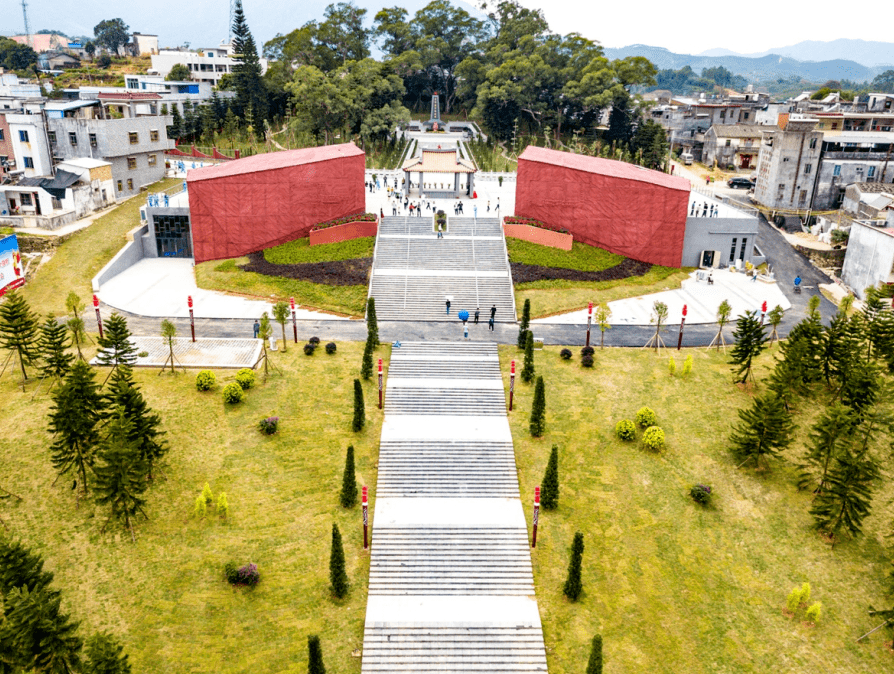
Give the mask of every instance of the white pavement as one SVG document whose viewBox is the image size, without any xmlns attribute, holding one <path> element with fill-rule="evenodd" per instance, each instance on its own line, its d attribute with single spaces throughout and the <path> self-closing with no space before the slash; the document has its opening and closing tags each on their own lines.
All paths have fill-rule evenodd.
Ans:
<svg viewBox="0 0 894 674">
<path fill-rule="evenodd" d="M 194 343 L 190 337 L 178 337 L 173 340 L 173 349 L 176 366 L 192 368 L 253 368 L 259 359 L 262 348 L 260 339 L 241 339 L 197 338 Z M 135 366 L 160 367 L 168 363 L 170 352 L 167 340 L 161 337 L 135 336 L 130 339 L 137 351 Z M 97 364 L 95 357 L 91 364 Z M 138 355 L 145 352 L 145 356 Z"/>
<path fill-rule="evenodd" d="M 647 325 L 651 323 L 653 303 L 657 301 L 665 303 L 668 307 L 669 323 L 678 323 L 683 306 L 687 306 L 687 324 L 716 323 L 717 308 L 723 300 L 727 300 L 732 308 L 731 318 L 735 320 L 747 311 L 760 311 L 763 302 L 767 301 L 768 311 L 778 305 L 787 310 L 791 308 L 791 304 L 776 283 L 766 283 L 760 280 L 754 281 L 744 273 L 725 270 L 713 270 L 713 285 L 708 285 L 706 281 L 697 279 L 699 272 L 693 272 L 688 279 L 684 280 L 681 288 L 612 302 L 608 304 L 612 313 L 610 321 L 611 325 Z M 576 311 L 533 320 L 531 324 L 566 324 L 581 325 L 587 323 L 587 308 Z"/>
<path fill-rule="evenodd" d="M 444 343 L 409 342 L 392 351 L 381 440 L 362 664 L 362 674 L 498 672 L 516 674 L 547 671 L 540 618 L 535 597 L 527 527 L 518 492 L 517 475 L 496 344 L 476 342 Z M 499 398 L 499 410 L 493 407 L 490 399 L 495 392 Z M 445 389 L 458 396 L 446 402 Z M 445 405 L 454 413 L 442 415 Z"/>
<path fill-rule="evenodd" d="M 187 297 L 192 295 L 194 303 L 194 314 L 196 318 L 230 318 L 257 319 L 265 311 L 272 315 L 272 305 L 267 302 L 252 300 L 198 288 L 196 284 L 192 259 L 178 258 L 153 258 L 142 260 L 102 285 L 97 295 L 108 306 L 142 316 L 185 318 L 189 316 Z M 343 317 L 298 308 L 296 315 L 300 319 L 350 320 Z"/>
</svg>

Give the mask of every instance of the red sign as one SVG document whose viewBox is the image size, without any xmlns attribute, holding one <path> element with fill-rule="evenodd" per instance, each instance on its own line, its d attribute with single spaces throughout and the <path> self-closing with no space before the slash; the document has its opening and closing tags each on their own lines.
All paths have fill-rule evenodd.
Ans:
<svg viewBox="0 0 894 674">
<path fill-rule="evenodd" d="M 686 317 L 688 312 L 687 305 L 684 304 L 682 311 L 683 318 L 684 317 Z"/>
<path fill-rule="evenodd" d="M 513 359 L 511 362 L 511 374 L 514 375 L 515 373 L 515 362 Z"/>
<path fill-rule="evenodd" d="M 294 311 L 295 307 L 295 302 L 293 297 L 290 297 L 290 305 L 292 310 Z"/>
<path fill-rule="evenodd" d="M 593 304 L 594 303 L 590 302 L 588 304 L 588 311 L 589 315 L 592 315 Z"/>
<path fill-rule="evenodd" d="M 188 296 L 188 304 L 189 308 L 193 308 L 193 300 L 191 296 Z"/>
<path fill-rule="evenodd" d="M 767 311 L 767 303 L 768 302 L 764 301 L 761 308 L 762 312 L 766 313 Z"/>
<path fill-rule="evenodd" d="M 99 305 L 99 300 L 98 298 L 94 293 L 93 298 L 93 303 L 94 307 L 98 307 Z"/>
</svg>

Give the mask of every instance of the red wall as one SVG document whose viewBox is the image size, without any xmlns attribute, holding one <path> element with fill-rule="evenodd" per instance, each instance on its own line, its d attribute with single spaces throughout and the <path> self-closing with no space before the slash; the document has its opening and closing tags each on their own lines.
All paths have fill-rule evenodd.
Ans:
<svg viewBox="0 0 894 674">
<path fill-rule="evenodd" d="M 190 215 L 194 253 L 196 263 L 217 259 L 233 258 L 307 236 L 312 226 L 317 223 L 365 211 L 364 171 L 365 155 L 361 152 L 347 156 L 338 156 L 318 161 L 242 173 L 235 172 L 240 162 L 258 161 L 256 157 L 226 162 L 230 175 L 193 180 L 193 175 L 209 169 L 191 170 L 188 180 Z M 287 153 L 274 153 L 268 161 L 275 162 L 274 156 Z"/>
<path fill-rule="evenodd" d="M 688 191 L 628 178 L 587 171 L 539 161 L 528 160 L 522 155 L 519 160 L 517 179 L 515 215 L 532 218 L 569 230 L 574 239 L 636 260 L 664 266 L 677 267 L 681 266 L 688 202 Z M 584 164 L 590 158 L 574 156 L 574 161 Z M 621 173 L 628 172 L 628 166 L 618 167 Z"/>
<path fill-rule="evenodd" d="M 335 243 L 365 237 L 372 237 L 377 236 L 378 222 L 358 221 L 316 230 L 309 233 L 309 246 L 324 244 Z"/>
<path fill-rule="evenodd" d="M 507 224 L 503 223 L 503 228 L 505 236 L 511 238 L 515 238 L 542 245 L 568 251 L 572 250 L 573 244 L 573 235 L 549 230 L 528 225 L 512 224 Z"/>
</svg>

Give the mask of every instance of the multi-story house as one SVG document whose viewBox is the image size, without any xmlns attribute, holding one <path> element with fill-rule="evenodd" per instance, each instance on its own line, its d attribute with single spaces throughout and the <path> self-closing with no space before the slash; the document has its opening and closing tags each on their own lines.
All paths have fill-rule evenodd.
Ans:
<svg viewBox="0 0 894 674">
<path fill-rule="evenodd" d="M 166 81 L 161 76 L 145 75 L 125 75 L 125 84 L 128 91 L 154 93 L 160 95 L 162 106 L 167 106 L 168 111 L 172 113 L 175 105 L 183 115 L 183 105 L 187 100 L 194 104 L 203 104 L 211 100 L 213 96 L 213 85 L 205 81 Z M 216 94 L 221 99 L 234 99 L 237 93 L 231 91 L 221 91 Z"/>
<path fill-rule="evenodd" d="M 6 120 L 6 115 L 0 112 L 0 183 L 10 170 L 15 167 L 15 157 L 12 144 L 9 126 Z"/>
<path fill-rule="evenodd" d="M 705 134 L 704 146 L 702 158 L 704 163 L 710 165 L 715 164 L 719 167 L 725 169 L 731 166 L 737 169 L 747 170 L 756 168 L 762 140 L 762 131 L 772 130 L 777 127 L 760 126 L 752 124 L 736 124 L 732 125 L 714 125 Z"/>
<path fill-rule="evenodd" d="M 234 52 L 231 43 L 222 42 L 219 47 L 201 49 L 196 51 L 176 50 L 160 50 L 158 54 L 152 55 L 152 66 L 149 73 L 166 77 L 173 67 L 178 64 L 185 65 L 190 73 L 191 79 L 203 82 L 208 82 L 216 86 L 224 75 L 233 73 L 237 62 L 232 56 Z M 263 75 L 266 71 L 268 64 L 267 59 L 259 58 Z"/>
<path fill-rule="evenodd" d="M 757 181 L 754 192 L 754 200 L 770 209 L 809 209 L 822 152 L 823 133 L 815 129 L 819 121 L 814 117 L 792 113 L 780 115 L 779 128 L 763 131 L 758 162 Z"/>
<path fill-rule="evenodd" d="M 848 186 L 854 183 L 894 183 L 894 132 L 847 132 L 835 135 L 826 135 L 823 140 L 823 152 L 820 171 L 817 178 L 812 208 L 819 210 L 837 209 L 841 204 Z"/>
<path fill-rule="evenodd" d="M 28 107 L 21 111 L 5 113 L 6 123 L 8 127 L 14 161 L 14 165 L 9 170 L 28 177 L 53 175 L 49 139 L 47 134 L 45 114 L 39 107 L 35 109 Z"/>
</svg>

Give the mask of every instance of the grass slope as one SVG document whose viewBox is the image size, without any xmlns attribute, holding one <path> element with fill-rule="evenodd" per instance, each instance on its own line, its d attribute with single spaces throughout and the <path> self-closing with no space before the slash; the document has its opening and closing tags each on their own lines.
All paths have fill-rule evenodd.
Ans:
<svg viewBox="0 0 894 674">
<path fill-rule="evenodd" d="M 248 391 L 243 404 L 223 406 L 221 387 L 233 378 L 233 371 L 218 371 L 217 388 L 204 394 L 194 390 L 194 374 L 158 377 L 155 370 L 137 370 L 136 377 L 149 404 L 161 414 L 171 447 L 164 478 L 149 487 L 147 512 L 151 521 L 138 520 L 135 546 L 121 526 L 110 524 L 105 536 L 99 533 L 108 512 L 86 503 L 76 510 L 70 480 L 60 480 L 54 487 L 45 428 L 49 399 L 16 392 L 17 380 L 1 378 L 0 447 L 3 486 L 25 498 L 21 504 L 0 500 L 0 512 L 14 534 L 44 555 L 64 598 L 64 609 L 81 621 L 81 637 L 106 629 L 121 637 L 137 673 L 162 672 L 307 672 L 306 635 L 319 633 L 330 672 L 359 671 L 359 661 L 350 654 L 362 644 L 369 556 L 362 553 L 361 509 L 343 510 L 338 502 L 346 446 L 354 444 L 359 484 L 374 487 L 382 415 L 376 407 L 375 385 L 365 382 L 368 427 L 361 433 L 351 433 L 353 379 L 359 372 L 363 344 L 339 343 L 337 355 L 329 356 L 320 348 L 312 358 L 293 346 L 272 356 L 284 373 Z M 344 538 L 351 593 L 343 602 L 330 600 L 327 587 L 331 522 L 337 522 Z M 193 501 L 207 481 L 216 493 L 226 491 L 231 513 L 227 522 L 192 518 Z M 258 563 L 262 582 L 253 591 L 229 586 L 222 575 L 225 562 Z M 280 416 L 280 434 L 266 437 L 256 428 L 259 420 L 270 415 Z M 388 362 L 390 347 L 380 347 L 378 355 Z"/>
<path fill-rule="evenodd" d="M 586 271 L 600 271 L 620 264 L 625 259 L 622 255 L 615 254 L 603 249 L 578 242 L 573 242 L 571 251 L 566 251 L 517 239 L 506 237 L 506 243 L 510 262 L 548 267 Z"/>
<path fill-rule="evenodd" d="M 276 264 L 295 264 L 345 260 L 363 258 L 372 258 L 375 246 L 375 237 L 365 237 L 337 243 L 323 244 L 311 247 L 308 237 L 297 240 L 264 250 L 264 258 L 269 262 Z"/>
<path fill-rule="evenodd" d="M 892 488 L 888 482 L 875 496 L 873 513 L 865 523 L 866 536 L 831 547 L 811 529 L 810 494 L 797 491 L 795 464 L 813 416 L 825 403 L 825 397 L 804 405 L 797 417 L 799 440 L 787 455 L 788 461 L 763 474 L 736 467 L 726 445 L 738 409 L 749 404 L 750 396 L 733 385 L 724 355 L 696 349 L 677 356 L 679 374 L 685 354 L 693 355 L 695 366 L 689 380 L 668 377 L 666 353 L 660 357 L 637 349 L 597 351 L 594 370 L 581 368 L 578 354 L 569 362 L 560 360 L 557 346 L 536 353 L 536 368 L 546 381 L 547 435 L 533 440 L 527 431 L 533 386 L 516 386 L 517 411 L 510 415 L 525 511 L 530 525 L 530 495 L 542 479 L 553 442 L 560 446 L 560 503 L 558 511 L 541 512 L 538 546 L 533 555 L 536 588 L 551 674 L 569 674 L 585 670 L 592 635 L 604 634 L 607 672 L 618 674 L 704 672 L 736 674 L 780 670 L 790 673 L 886 671 L 892 656 L 883 643 L 890 638 L 883 629 L 859 645 L 854 639 L 879 623 L 865 612 L 869 604 L 887 606 L 884 579 L 889 569 L 884 536 L 890 529 Z M 657 455 L 613 437 L 614 423 L 630 417 L 644 404 L 654 408 L 667 435 L 668 449 Z M 814 600 L 823 602 L 823 617 L 818 627 L 810 628 L 781 614 L 788 591 L 806 580 L 811 582 Z M 576 605 L 561 595 L 575 530 L 585 533 L 584 594 Z M 689 487 L 698 482 L 713 485 L 715 505 L 705 510 L 688 497 Z M 509 361 L 522 353 L 505 345 L 500 352 L 503 373 L 509 373 Z M 773 358 L 764 354 L 757 375 L 764 376 Z"/>
</svg>

